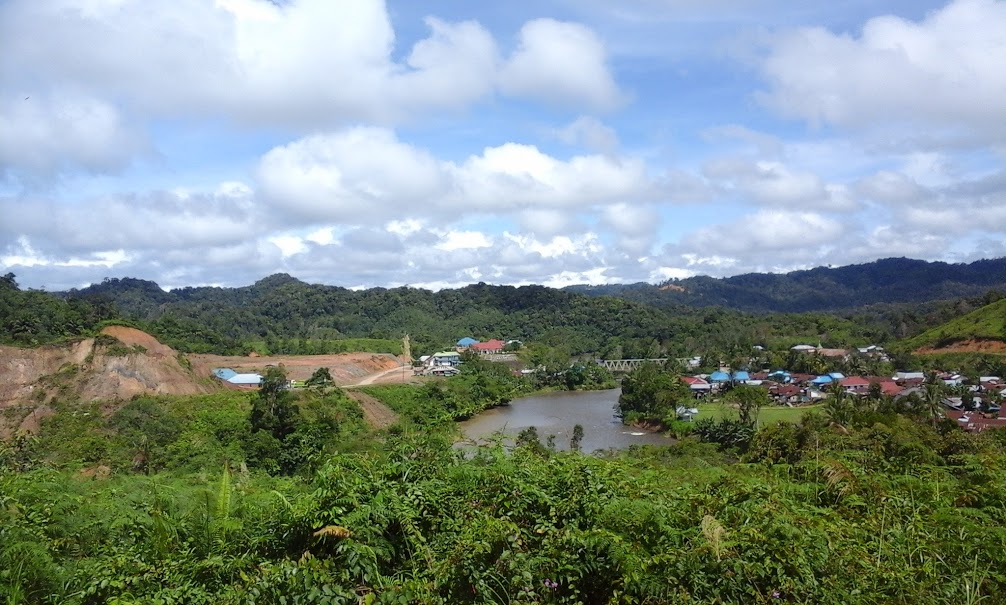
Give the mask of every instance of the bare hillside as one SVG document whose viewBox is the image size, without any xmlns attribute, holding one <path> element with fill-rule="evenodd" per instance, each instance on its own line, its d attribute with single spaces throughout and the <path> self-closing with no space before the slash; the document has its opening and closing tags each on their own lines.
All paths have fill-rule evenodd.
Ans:
<svg viewBox="0 0 1006 605">
<path fill-rule="evenodd" d="M 208 379 L 198 376 L 176 352 L 144 332 L 128 327 L 114 326 L 103 329 L 101 336 L 68 344 L 29 349 L 0 346 L 0 436 L 19 428 L 30 430 L 47 411 L 54 400 L 70 402 L 105 400 L 124 400 L 140 394 L 190 395 L 210 392 L 220 386 Z"/>
</svg>

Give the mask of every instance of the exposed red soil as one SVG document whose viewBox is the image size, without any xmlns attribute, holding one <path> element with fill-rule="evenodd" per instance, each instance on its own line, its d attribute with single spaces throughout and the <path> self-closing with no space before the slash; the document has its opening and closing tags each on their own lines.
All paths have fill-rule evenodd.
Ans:
<svg viewBox="0 0 1006 605">
<path fill-rule="evenodd" d="M 30 432 L 37 431 L 42 420 L 54 413 L 50 403 L 57 399 L 63 402 L 122 401 L 141 394 L 191 395 L 210 392 L 220 387 L 211 381 L 200 378 L 184 365 L 175 351 L 144 332 L 123 326 L 106 327 L 101 333 L 117 339 L 122 346 L 131 349 L 127 354 L 109 354 L 109 348 L 96 343 L 94 339 L 84 339 L 73 343 L 28 349 L 0 346 L 0 439 L 18 429 Z"/>
<path fill-rule="evenodd" d="M 102 414 L 113 414 L 124 401 L 141 394 L 178 395 L 203 394 L 226 388 L 227 384 L 212 377 L 212 368 L 229 367 L 238 372 L 261 372 L 271 365 L 283 365 L 290 379 L 305 380 L 320 367 L 327 367 L 338 385 L 394 380 L 399 375 L 393 370 L 404 365 L 398 358 L 387 354 L 355 353 L 314 356 L 229 357 L 210 355 L 181 355 L 149 334 L 123 325 L 104 328 L 102 334 L 113 337 L 121 344 L 115 350 L 90 338 L 71 343 L 29 349 L 0 346 L 0 440 L 18 430 L 37 432 L 43 419 L 54 414 L 52 403 L 57 400 L 63 403 L 102 401 Z"/>
<path fill-rule="evenodd" d="M 956 342 L 946 346 L 937 348 L 929 347 L 924 347 L 915 351 L 916 354 L 924 355 L 929 354 L 954 353 L 958 352 L 967 353 L 984 353 L 1001 354 L 1006 355 L 1006 342 L 999 340 L 975 339 L 969 339 Z"/>
<path fill-rule="evenodd" d="M 323 367 L 328 368 L 336 384 L 341 385 L 354 384 L 372 375 L 399 367 L 403 364 L 397 357 L 389 354 L 357 353 L 342 353 L 344 354 L 322 355 L 234 356 L 224 356 L 201 354 L 188 356 L 197 375 L 209 377 L 215 368 L 230 368 L 239 373 L 262 372 L 270 366 L 282 366 L 290 380 L 306 380 L 318 369 Z"/>
</svg>

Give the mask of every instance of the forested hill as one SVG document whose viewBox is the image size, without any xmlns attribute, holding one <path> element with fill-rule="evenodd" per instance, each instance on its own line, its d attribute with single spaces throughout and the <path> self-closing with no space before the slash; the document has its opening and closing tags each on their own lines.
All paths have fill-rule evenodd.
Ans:
<svg viewBox="0 0 1006 605">
<path fill-rule="evenodd" d="M 974 311 L 954 318 L 901 343 L 902 347 L 913 350 L 919 349 L 940 350 L 965 350 L 1003 353 L 1006 349 L 1006 299 L 1001 299 Z"/>
<path fill-rule="evenodd" d="M 702 276 L 670 281 L 656 285 L 640 283 L 626 285 L 572 286 L 568 290 L 595 296 L 607 295 L 658 306 L 680 305 L 699 306 L 721 306 L 749 312 L 794 312 L 846 310 L 879 303 L 913 303 L 978 296 L 990 290 L 1006 290 L 1006 258 L 978 261 L 968 264 L 953 264 L 898 258 L 890 258 L 869 263 L 835 268 L 822 267 L 783 274 L 747 274 L 724 278 L 714 278 Z"/>
<path fill-rule="evenodd" d="M 886 326 L 823 315 L 753 317 L 733 311 L 676 305 L 662 308 L 611 297 L 596 297 L 540 286 L 513 287 L 481 284 L 435 292 L 409 287 L 355 291 L 340 287 L 307 284 L 287 275 L 273 275 L 247 287 L 229 288 L 203 287 L 162 291 L 156 284 L 132 278 L 110 279 L 84 289 L 63 293 L 68 299 L 94 301 L 113 306 L 127 319 L 133 320 L 176 348 L 219 351 L 256 340 L 270 349 L 277 339 L 305 339 L 379 338 L 398 339 L 408 332 L 416 355 L 451 345 L 462 337 L 516 339 L 562 347 L 572 354 L 590 353 L 613 358 L 693 355 L 719 350 L 747 350 L 752 345 L 807 341 L 831 343 L 840 346 L 885 340 L 890 332 Z"/>
</svg>

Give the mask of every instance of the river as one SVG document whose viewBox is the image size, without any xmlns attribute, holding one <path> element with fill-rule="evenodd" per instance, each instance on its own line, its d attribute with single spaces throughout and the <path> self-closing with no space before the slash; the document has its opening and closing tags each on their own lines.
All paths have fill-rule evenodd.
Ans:
<svg viewBox="0 0 1006 605">
<path fill-rule="evenodd" d="M 556 449 L 567 449 L 575 424 L 583 425 L 584 433 L 581 448 L 585 452 L 614 448 L 621 449 L 643 444 L 666 445 L 673 443 L 671 438 L 625 426 L 615 417 L 613 409 L 619 397 L 620 389 L 600 391 L 559 392 L 516 399 L 509 405 L 488 410 L 471 419 L 461 422 L 459 426 L 464 436 L 469 439 L 481 440 L 500 430 L 511 437 L 531 426 L 535 426 L 544 444 L 549 435 L 555 435 Z"/>
</svg>

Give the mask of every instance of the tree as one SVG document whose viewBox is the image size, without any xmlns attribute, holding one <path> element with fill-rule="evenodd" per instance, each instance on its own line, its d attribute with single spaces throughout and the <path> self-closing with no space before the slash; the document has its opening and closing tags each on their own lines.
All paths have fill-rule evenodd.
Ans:
<svg viewBox="0 0 1006 605">
<path fill-rule="evenodd" d="M 642 419 L 661 421 L 672 417 L 679 402 L 692 399 L 688 388 L 681 380 L 676 371 L 653 363 L 645 363 L 624 378 L 622 384 L 622 390 L 616 410 L 621 418 L 626 419 L 633 415 Z"/>
<path fill-rule="evenodd" d="M 278 440 L 282 441 L 289 435 L 295 431 L 300 421 L 300 415 L 298 407 L 291 401 L 291 395 L 288 390 L 288 383 L 285 371 L 280 367 L 270 367 L 265 372 L 257 395 L 252 403 L 252 407 L 249 417 L 252 432 L 265 431 L 269 433 Z"/>
<path fill-rule="evenodd" d="M 848 394 L 838 381 L 834 381 L 828 388 L 828 395 L 825 401 L 824 408 L 824 412 L 831 422 L 842 427 L 846 427 L 852 423 L 854 417 L 855 411 L 853 407 L 850 403 Z"/>
<path fill-rule="evenodd" d="M 576 424 L 573 430 L 570 442 L 570 449 L 574 451 L 580 451 L 581 447 L 582 440 L 584 435 L 584 430 L 582 424 Z"/>
<path fill-rule="evenodd" d="M 318 386 L 318 387 L 330 385 L 333 381 L 332 375 L 327 367 L 319 367 L 305 383 L 306 386 L 313 387 Z"/>
<path fill-rule="evenodd" d="M 924 387 L 922 400 L 925 414 L 929 416 L 932 422 L 934 427 L 945 417 L 943 405 L 945 386 L 943 382 L 936 377 L 935 373 L 930 373 L 926 380 Z"/>
<path fill-rule="evenodd" d="M 770 403 L 767 391 L 759 387 L 748 385 L 738 385 L 731 389 L 725 398 L 730 402 L 737 406 L 740 421 L 745 424 L 753 426 L 757 423 L 757 419 L 760 409 L 765 405 Z"/>
</svg>

